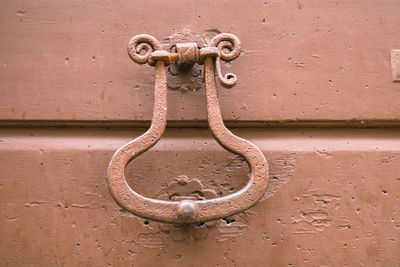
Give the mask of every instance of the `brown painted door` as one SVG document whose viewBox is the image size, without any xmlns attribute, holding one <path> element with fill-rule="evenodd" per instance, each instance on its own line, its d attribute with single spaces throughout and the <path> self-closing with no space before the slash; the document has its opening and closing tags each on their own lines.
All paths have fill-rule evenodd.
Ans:
<svg viewBox="0 0 400 267">
<path fill-rule="evenodd" d="M 400 265 L 400 151 L 400 84 L 392 81 L 390 50 L 400 48 L 399 22 L 400 6 L 399 1 L 215 1 L 178 3 L 174 1 L 109 1 L 3 1 L 0 5 L 0 171 L 0 266 L 396 266 Z M 147 32 L 168 45 L 172 41 L 207 40 L 219 32 L 232 32 L 242 40 L 242 53 L 238 59 L 222 66 L 223 71 L 237 73 L 239 83 L 231 89 L 218 88 L 223 117 L 228 127 L 236 134 L 252 141 L 262 150 L 270 165 L 270 183 L 266 194 L 256 206 L 238 215 L 203 224 L 175 226 L 138 218 L 120 208 L 111 197 L 106 184 L 106 170 L 112 155 L 122 145 L 143 133 L 149 125 L 153 106 L 154 68 L 135 64 L 127 56 L 126 47 L 130 37 Z M 204 198 L 227 195 L 243 187 L 247 183 L 249 169 L 244 159 L 222 149 L 207 130 L 204 82 L 198 73 L 181 78 L 170 69 L 168 76 L 168 129 L 158 144 L 128 165 L 126 175 L 130 186 L 147 197 L 176 199 L 186 195 Z"/>
</svg>

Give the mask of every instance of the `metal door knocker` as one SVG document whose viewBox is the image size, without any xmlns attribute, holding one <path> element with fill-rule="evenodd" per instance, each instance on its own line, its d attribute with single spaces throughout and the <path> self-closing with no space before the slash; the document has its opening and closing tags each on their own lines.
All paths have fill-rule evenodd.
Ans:
<svg viewBox="0 0 400 267">
<path fill-rule="evenodd" d="M 171 53 L 161 49 L 161 45 L 154 37 L 144 34 L 133 37 L 128 44 L 128 53 L 132 60 L 140 64 L 148 64 L 155 67 L 155 98 L 151 125 L 147 132 L 120 148 L 113 156 L 109 165 L 107 182 L 111 194 L 117 203 L 126 210 L 137 216 L 166 223 L 196 223 L 223 218 L 243 211 L 250 208 L 260 200 L 266 191 L 269 180 L 268 164 L 260 149 L 250 142 L 236 136 L 225 127 L 221 115 L 215 82 L 214 63 L 217 77 L 223 87 L 233 87 L 237 80 L 236 74 L 230 73 L 223 76 L 221 70 L 221 60 L 231 61 L 240 55 L 240 41 L 234 34 L 222 33 L 214 37 L 208 46 L 199 48 L 196 43 L 190 43 L 176 44 L 176 53 Z M 156 144 L 163 134 L 166 126 L 167 110 L 167 91 L 165 66 L 175 62 L 181 65 L 191 66 L 195 63 L 204 64 L 204 69 L 208 118 L 209 126 L 216 140 L 228 151 L 243 156 L 248 163 L 251 171 L 249 181 L 244 188 L 232 194 L 212 199 L 194 201 L 190 200 L 174 201 L 169 201 L 147 198 L 137 193 L 127 184 L 124 173 L 127 163 Z"/>
</svg>

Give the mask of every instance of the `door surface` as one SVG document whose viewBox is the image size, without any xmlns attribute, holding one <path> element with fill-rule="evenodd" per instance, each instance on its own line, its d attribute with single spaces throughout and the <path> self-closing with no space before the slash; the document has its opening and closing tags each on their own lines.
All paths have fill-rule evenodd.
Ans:
<svg viewBox="0 0 400 267">
<path fill-rule="evenodd" d="M 400 266 L 400 83 L 392 81 L 390 50 L 400 48 L 400 1 L 184 1 L 2 1 L 0 8 L 0 266 Z M 184 226 L 164 224 L 139 218 L 120 208 L 110 195 L 106 182 L 107 168 L 114 151 L 146 130 L 152 117 L 154 68 L 133 63 L 127 55 L 126 48 L 130 38 L 141 33 L 151 34 L 167 46 L 174 42 L 196 41 L 206 43 L 219 32 L 231 32 L 242 41 L 242 53 L 236 60 L 222 65 L 223 72 L 237 73 L 239 83 L 231 89 L 218 88 L 223 118 L 232 132 L 251 141 L 261 149 L 269 163 L 270 181 L 266 194 L 256 206 L 242 213 L 216 221 Z M 197 66 L 183 77 L 168 68 L 168 127 L 160 142 L 129 164 L 125 172 L 130 186 L 145 196 L 162 199 L 177 199 L 189 195 L 196 198 L 212 198 L 236 192 L 247 183 L 249 168 L 244 159 L 221 148 L 208 130 L 202 66 Z"/>
</svg>

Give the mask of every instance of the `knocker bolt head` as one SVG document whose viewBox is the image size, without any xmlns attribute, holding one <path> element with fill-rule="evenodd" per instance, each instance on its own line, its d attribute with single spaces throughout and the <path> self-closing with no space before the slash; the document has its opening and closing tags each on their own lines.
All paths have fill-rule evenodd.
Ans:
<svg viewBox="0 0 400 267">
<path fill-rule="evenodd" d="M 191 222 L 194 218 L 196 214 L 196 203 L 193 201 L 188 200 L 184 200 L 180 202 L 178 208 L 178 218 L 184 222 Z"/>
</svg>

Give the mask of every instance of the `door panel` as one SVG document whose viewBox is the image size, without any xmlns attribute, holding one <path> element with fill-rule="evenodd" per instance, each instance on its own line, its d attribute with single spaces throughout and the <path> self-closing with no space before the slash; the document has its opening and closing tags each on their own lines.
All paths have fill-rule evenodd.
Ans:
<svg viewBox="0 0 400 267">
<path fill-rule="evenodd" d="M 20 266 L 24 265 L 91 266 L 115 265 L 124 266 L 233 266 L 340 265 L 395 265 L 399 262 L 398 251 L 400 235 L 400 177 L 398 130 L 317 130 L 313 129 L 291 130 L 236 130 L 235 133 L 249 139 L 259 146 L 269 160 L 271 182 L 264 198 L 252 209 L 229 218 L 183 229 L 138 218 L 122 210 L 112 199 L 105 183 L 106 168 L 111 155 L 133 136 L 140 134 L 141 130 L 25 129 L 9 129 L 2 132 L 0 195 L 1 199 L 0 246 L 2 265 Z M 138 192 L 151 197 L 160 196 L 180 175 L 199 179 L 203 185 L 219 194 L 225 194 L 246 181 L 247 166 L 238 158 L 220 148 L 206 130 L 190 129 L 168 129 L 164 139 L 130 166 L 127 171 L 128 181 Z"/>
<path fill-rule="evenodd" d="M 400 3 L 396 1 L 377 2 L 373 1 L 325 1 L 321 2 L 309 1 L 253 1 L 249 3 L 240 1 L 220 1 L 203 4 L 196 2 L 177 3 L 173 1 L 137 3 L 129 1 L 106 2 L 88 1 L 67 1 L 22 2 L 6 1 L 1 3 L 0 30 L 2 38 L 0 48 L 3 52 L 1 58 L 0 87 L 2 91 L 0 102 L 0 119 L 5 120 L 120 121 L 132 122 L 151 119 L 154 80 L 152 68 L 139 66 L 130 60 L 126 52 L 127 43 L 132 36 L 142 33 L 148 33 L 167 43 L 166 37 L 197 35 L 197 39 L 208 38 L 217 32 L 232 32 L 242 40 L 242 55 L 236 60 L 224 66 L 225 71 L 232 71 L 238 75 L 238 85 L 231 89 L 221 89 L 220 94 L 224 119 L 234 121 L 315 121 L 334 120 L 392 121 L 399 119 L 399 85 L 392 82 L 390 64 L 390 49 L 398 48 L 400 38 L 396 26 L 399 22 Z M 194 92 L 171 91 L 169 97 L 169 120 L 205 120 L 204 89 Z"/>
</svg>

